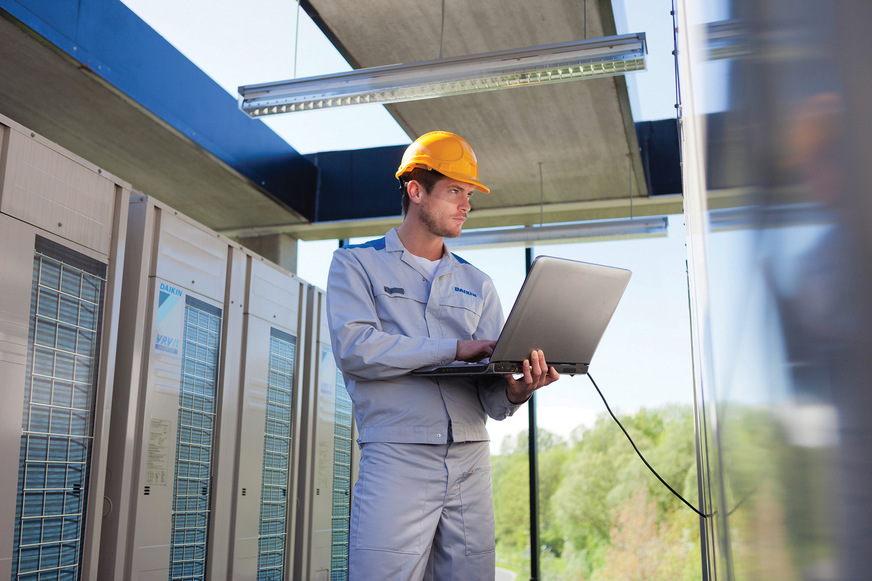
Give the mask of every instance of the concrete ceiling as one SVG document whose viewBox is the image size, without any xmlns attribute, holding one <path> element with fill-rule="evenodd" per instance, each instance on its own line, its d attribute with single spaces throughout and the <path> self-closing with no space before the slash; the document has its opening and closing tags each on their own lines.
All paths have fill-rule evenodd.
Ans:
<svg viewBox="0 0 872 581">
<path fill-rule="evenodd" d="M 305 219 L 291 207 L 276 200 L 270 193 L 165 120 L 105 80 L 94 61 L 84 64 L 67 54 L 64 49 L 82 52 L 84 48 L 77 44 L 73 48 L 59 47 L 11 15 L 0 11 L 0 113 L 128 182 L 135 188 L 168 204 L 177 210 L 214 229 L 305 223 Z M 232 108 L 233 99 L 224 93 Z"/>
<path fill-rule="evenodd" d="M 491 195 L 476 195 L 468 227 L 545 223 L 681 212 L 680 197 L 649 197 L 623 76 L 391 105 L 388 109 L 412 138 L 435 129 L 454 131 L 467 138 L 479 156 L 481 180 L 493 189 Z M 378 234 L 397 217 L 352 223 L 310 223 L 299 210 L 278 200 L 262 183 L 256 183 L 113 85 L 32 30 L 7 15 L 0 19 L 0 58 L 3 80 L 0 84 L 0 112 L 212 228 L 231 236 L 282 233 L 309 240 Z M 611 35 L 616 33 L 609 0 L 552 0 L 535 3 L 520 3 L 507 0 L 445 1 L 444 35 L 442 3 L 411 0 L 303 0 L 302 5 L 356 68 L 433 59 L 441 53 L 447 57 Z"/>
<path fill-rule="evenodd" d="M 624 77 L 615 77 L 498 91 L 391 105 L 388 109 L 413 138 L 428 131 L 442 129 L 459 133 L 472 144 L 480 163 L 480 179 L 492 188 L 492 195 L 476 195 L 469 226 L 515 224 L 625 216 L 631 215 L 631 195 L 635 198 L 635 211 L 643 212 L 648 195 Z M 422 2 L 415 0 L 370 0 L 361 3 L 342 0 L 304 0 L 303 5 L 355 66 L 362 67 L 431 60 L 442 56 L 448 57 L 591 38 L 617 34 L 609 0 L 554 0 L 522 3 L 506 0 L 444 1 L 444 33 L 442 2 Z"/>
</svg>

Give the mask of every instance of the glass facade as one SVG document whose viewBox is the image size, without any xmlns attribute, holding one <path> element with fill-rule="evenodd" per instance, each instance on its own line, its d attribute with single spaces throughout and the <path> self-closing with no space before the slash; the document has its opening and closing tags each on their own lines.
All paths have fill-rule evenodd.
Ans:
<svg viewBox="0 0 872 581">
<path fill-rule="evenodd" d="M 704 0 L 681 2 L 679 29 L 682 80 L 686 198 L 690 263 L 694 307 L 697 413 L 705 435 L 699 450 L 704 499 L 712 516 L 704 522 L 704 576 L 734 580 L 868 579 L 868 554 L 872 536 L 872 494 L 868 485 L 872 467 L 872 411 L 869 320 L 872 277 L 869 195 L 872 173 L 869 125 L 872 96 L 868 62 L 872 5 L 868 1 Z"/>
<path fill-rule="evenodd" d="M 187 295 L 186 299 L 178 423 L 172 515 L 172 528 L 169 580 L 193 581 L 205 578 L 206 558 L 210 512 L 212 453 L 215 422 L 219 348 L 221 328 L 221 310 Z"/>
<path fill-rule="evenodd" d="M 284 577 L 287 532 L 288 492 L 293 415 L 293 391 L 295 367 L 296 339 L 287 333 L 271 329 L 263 460 L 263 469 L 259 525 L 257 581 L 281 581 Z"/>
<path fill-rule="evenodd" d="M 79 579 L 93 433 L 93 421 L 106 271 L 105 265 L 45 239 L 37 237 L 33 268 L 33 278 L 18 488 L 13 546 L 12 579 Z"/>
</svg>

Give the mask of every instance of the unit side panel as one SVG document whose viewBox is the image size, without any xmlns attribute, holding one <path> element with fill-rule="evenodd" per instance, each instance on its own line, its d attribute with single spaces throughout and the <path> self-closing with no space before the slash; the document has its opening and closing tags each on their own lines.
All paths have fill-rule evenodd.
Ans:
<svg viewBox="0 0 872 581">
<path fill-rule="evenodd" d="M 155 272 L 151 274 L 168 281 L 172 281 L 177 286 L 197 293 L 217 301 L 224 301 L 227 272 L 228 241 L 217 234 L 199 227 L 175 214 L 172 210 L 167 209 L 162 212 L 158 254 L 159 258 L 155 263 Z"/>
<path fill-rule="evenodd" d="M 137 512 L 135 520 L 136 535 L 133 560 L 133 573 L 147 578 L 148 571 L 167 579 L 171 571 L 186 570 L 203 573 L 210 511 L 212 448 L 215 422 L 222 309 L 216 301 L 188 292 L 168 281 L 154 278 L 152 284 L 153 317 L 148 372 L 144 395 L 142 439 Z"/>
<path fill-rule="evenodd" d="M 8 145 L 3 157 L 6 163 L 3 173 L 2 196 L 0 200 L 0 211 L 106 255 L 110 253 L 115 198 L 114 193 L 116 184 L 93 169 L 54 150 L 33 134 L 26 135 L 12 128 L 6 130 Z"/>
<path fill-rule="evenodd" d="M 235 542 L 236 562 L 234 566 L 234 579 L 256 579 L 258 546 L 258 518 L 261 501 L 262 475 L 264 454 L 263 442 L 266 425 L 266 415 L 269 374 L 269 328 L 268 323 L 246 314 L 247 332 L 247 343 L 244 355 L 246 368 L 240 429 L 239 477 L 236 491 L 237 503 Z"/>
<path fill-rule="evenodd" d="M 249 257 L 241 249 L 227 245 L 227 239 L 222 239 L 225 243 L 224 251 L 227 257 L 226 280 L 226 293 L 223 299 L 224 311 L 221 331 L 220 370 L 216 395 L 211 480 L 211 512 L 209 520 L 207 574 L 210 579 L 229 579 L 233 558 L 233 519 L 235 511 L 235 468 L 239 434 L 239 411 L 242 394 L 242 364 L 240 355 L 243 351 L 244 329 L 244 303 Z"/>
<path fill-rule="evenodd" d="M 285 272 L 261 260 L 252 260 L 251 279 L 247 311 L 267 321 L 273 322 L 280 328 L 296 331 L 300 324 L 298 307 L 300 300 L 300 296 L 304 291 L 304 283 L 294 275 Z"/>
<path fill-rule="evenodd" d="M 317 408 L 315 431 L 314 491 L 312 513 L 312 526 L 311 557 L 312 571 L 329 570 L 331 558 L 332 516 L 332 499 L 335 443 L 334 439 L 336 392 L 336 369 L 331 347 L 319 343 L 319 367 L 317 387 Z"/>
<path fill-rule="evenodd" d="M 246 379 L 241 430 L 241 447 L 236 528 L 237 561 L 234 579 L 283 578 L 287 548 L 290 507 L 290 484 L 295 468 L 291 463 L 291 451 L 294 415 L 293 404 L 297 337 L 257 318 L 249 316 L 248 348 L 246 354 Z"/>
<path fill-rule="evenodd" d="M 116 364 L 107 456 L 107 473 L 98 575 L 99 579 L 129 578 L 130 552 L 135 534 L 134 521 L 138 496 L 139 451 L 142 437 L 140 419 L 145 371 L 148 367 L 151 350 L 146 347 L 151 340 L 152 318 L 151 303 L 154 296 L 154 280 L 148 278 L 149 262 L 152 258 L 150 242 L 158 215 L 143 203 L 130 203 L 125 248 Z"/>
<path fill-rule="evenodd" d="M 234 579 L 275 579 L 290 578 L 291 548 L 294 507 L 293 499 L 296 468 L 294 458 L 299 380 L 298 355 L 301 324 L 299 307 L 304 285 L 296 277 L 256 257 L 252 258 L 246 305 L 246 348 L 243 354 L 245 371 L 242 417 L 240 429 L 239 480 L 236 493 L 235 550 Z"/>
<path fill-rule="evenodd" d="M 297 569 L 306 578 L 342 581 L 347 580 L 347 551 L 350 515 L 352 460 L 351 440 L 353 432 L 351 405 L 333 355 L 326 319 L 326 305 L 324 292 L 309 286 L 307 329 L 310 333 L 310 356 L 306 359 L 312 367 L 307 387 L 312 392 L 306 400 L 307 409 L 302 416 L 310 423 L 305 432 L 309 440 L 306 444 L 306 473 L 301 479 L 301 487 L 304 498 L 310 505 L 302 530 L 307 538 L 299 541 L 304 563 Z"/>
<path fill-rule="evenodd" d="M 105 425 L 96 415 L 105 385 L 99 381 L 107 362 L 101 342 L 113 342 L 114 323 L 104 316 L 107 287 L 106 256 L 98 260 L 68 246 L 69 242 L 2 215 L 1 237 L 14 236 L 16 240 L 3 240 L 4 319 L 9 323 L 9 308 L 19 309 L 26 317 L 26 341 L 24 373 L 20 374 L 20 353 L 13 369 L 3 369 L 5 378 L 14 378 L 4 388 L 4 409 L 10 413 L 2 441 L 2 457 L 18 481 L 4 489 L 10 491 L 9 504 L 3 501 L 4 513 L 14 509 L 14 523 L 6 529 L 12 533 L 9 570 L 13 578 L 28 578 L 38 574 L 45 578 L 94 578 L 83 569 L 84 554 L 94 554 L 100 524 L 91 522 L 100 511 L 91 504 L 102 495 L 103 456 L 94 445 Z M 19 449 L 18 462 L 7 458 L 14 443 Z M 20 319 L 4 327 L 17 330 L 9 335 L 20 335 Z M 30 272 L 28 289 L 22 288 L 25 268 Z M 29 253 L 29 269 L 23 262 Z"/>
<path fill-rule="evenodd" d="M 184 303 L 182 290 L 165 281 L 151 278 L 149 282 L 149 296 L 152 303 L 151 340 L 144 348 L 148 353 L 148 367 L 145 383 L 141 388 L 142 414 L 138 489 L 133 492 L 137 496 L 134 526 L 133 570 L 134 575 L 151 570 L 158 570 L 168 574 L 172 502 L 172 485 L 174 473 L 174 446 L 177 436 L 177 418 L 182 366 L 181 348 L 184 323 Z"/>
<path fill-rule="evenodd" d="M 7 469 L 0 476 L 0 490 L 5 491 L 0 499 L 0 577 L 9 578 L 11 570 L 16 503 L 15 494 L 18 484 L 22 413 L 25 385 L 29 321 L 33 267 L 34 229 L 5 215 L 0 214 L 0 246 L 3 250 L 0 254 L 0 373 L 3 378 L 3 389 L 0 399 L 0 461 Z"/>
</svg>

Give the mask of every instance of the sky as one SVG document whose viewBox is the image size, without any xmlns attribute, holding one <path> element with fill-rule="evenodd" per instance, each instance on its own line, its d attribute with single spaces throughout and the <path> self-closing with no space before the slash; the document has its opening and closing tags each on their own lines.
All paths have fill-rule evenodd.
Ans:
<svg viewBox="0 0 872 581">
<path fill-rule="evenodd" d="M 631 269 L 634 275 L 591 364 L 591 372 L 615 413 L 621 414 L 671 403 L 693 405 L 684 227 L 682 216 L 670 216 L 668 237 L 536 247 L 535 254 L 548 254 Z M 309 19 L 293 0 L 263 0 L 245 5 L 224 0 L 123 0 L 133 11 L 237 99 L 239 86 L 337 72 L 351 69 Z M 648 47 L 648 71 L 626 75 L 634 121 L 668 119 L 676 116 L 671 2 L 664 0 L 613 0 L 618 34 L 646 32 Z M 381 105 L 367 105 L 268 117 L 263 121 L 301 153 L 407 144 L 411 141 Z M 588 426 L 606 410 L 586 377 L 565 377 L 537 394 L 538 426 L 568 439 L 577 426 Z M 462 251 L 457 253 L 493 277 L 506 313 L 510 308 L 524 278 L 524 248 L 509 249 Z M 298 276 L 324 289 L 331 254 L 338 244 L 335 240 L 298 243 Z M 526 408 L 507 421 L 489 423 L 493 452 L 498 452 L 505 437 L 513 437 L 528 427 Z"/>
</svg>

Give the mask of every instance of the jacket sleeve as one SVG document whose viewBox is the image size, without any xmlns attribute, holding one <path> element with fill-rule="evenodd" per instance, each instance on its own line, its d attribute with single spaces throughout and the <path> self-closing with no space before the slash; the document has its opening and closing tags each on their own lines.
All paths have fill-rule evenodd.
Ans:
<svg viewBox="0 0 872 581">
<path fill-rule="evenodd" d="M 327 293 L 327 315 L 334 354 L 341 371 L 350 378 L 357 381 L 388 379 L 406 374 L 417 368 L 440 363 L 450 363 L 456 356 L 457 341 L 453 339 L 433 339 L 426 337 L 412 337 L 384 332 L 378 315 L 369 277 L 353 252 L 338 250 L 334 254 L 328 276 Z"/>
<path fill-rule="evenodd" d="M 477 380 L 478 395 L 483 408 L 490 418 L 499 421 L 511 416 L 522 404 L 513 404 L 507 399 L 506 391 L 508 384 L 504 376 L 498 375 L 483 376 Z M 498 337 L 504 323 L 503 313 L 500 301 L 492 282 L 489 282 L 478 329 L 475 334 L 475 339 L 484 339 Z"/>
</svg>

